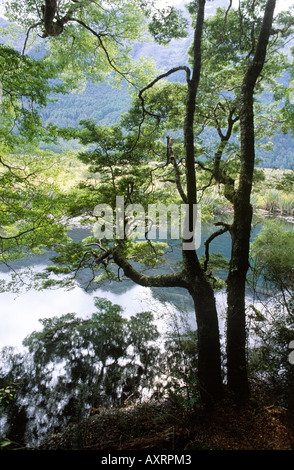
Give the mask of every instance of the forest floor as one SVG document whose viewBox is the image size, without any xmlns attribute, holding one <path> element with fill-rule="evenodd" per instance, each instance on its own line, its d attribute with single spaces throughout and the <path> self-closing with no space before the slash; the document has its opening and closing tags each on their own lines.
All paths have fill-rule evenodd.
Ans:
<svg viewBox="0 0 294 470">
<path fill-rule="evenodd" d="M 81 423 L 68 426 L 63 432 L 50 437 L 41 445 L 41 450 L 88 450 L 127 451 L 131 450 L 150 451 L 162 451 L 227 450 L 294 450 L 294 414 L 285 408 L 274 403 L 267 397 L 260 397 L 252 399 L 246 406 L 238 407 L 228 398 L 210 412 L 202 409 L 186 410 L 168 401 L 129 405 L 124 408 L 108 410 L 93 410 L 92 415 Z"/>
</svg>

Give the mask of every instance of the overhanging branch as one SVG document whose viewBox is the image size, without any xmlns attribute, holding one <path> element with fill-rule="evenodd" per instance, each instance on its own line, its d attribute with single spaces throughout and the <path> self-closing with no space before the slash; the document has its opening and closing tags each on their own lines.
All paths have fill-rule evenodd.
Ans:
<svg viewBox="0 0 294 470">
<path fill-rule="evenodd" d="M 125 257 L 123 253 L 123 245 L 119 245 L 114 248 L 112 253 L 114 262 L 123 270 L 125 275 L 135 283 L 144 287 L 179 287 L 188 288 L 188 285 L 184 278 L 183 272 L 169 274 L 159 275 L 144 275 L 135 269 L 128 261 Z"/>
<path fill-rule="evenodd" d="M 140 99 L 143 111 L 143 117 L 146 113 L 147 114 L 160 120 L 160 116 L 150 112 L 146 110 L 145 105 L 145 101 L 143 95 L 147 90 L 153 87 L 156 83 L 165 78 L 179 71 L 185 71 L 186 73 L 186 78 L 187 82 L 189 81 L 191 73 L 189 67 L 185 66 L 179 66 L 173 68 L 162 74 L 158 76 L 151 82 L 148 85 L 141 89 L 138 95 L 139 99 Z"/>
</svg>

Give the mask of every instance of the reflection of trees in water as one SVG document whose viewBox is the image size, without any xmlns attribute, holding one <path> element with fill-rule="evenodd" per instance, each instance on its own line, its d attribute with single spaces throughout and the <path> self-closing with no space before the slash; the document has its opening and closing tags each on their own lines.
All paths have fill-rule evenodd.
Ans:
<svg viewBox="0 0 294 470">
<path fill-rule="evenodd" d="M 34 332 L 24 340 L 28 352 L 15 354 L 10 348 L 2 351 L 3 366 L 0 381 L 0 388 L 9 383 L 17 383 L 16 399 L 6 409 L 6 416 L 9 423 L 7 437 L 21 443 L 25 440 L 30 443 L 35 443 L 47 433 L 56 431 L 69 422 L 76 422 L 88 416 L 92 408 L 120 406 L 129 401 L 141 400 L 145 393 L 152 393 L 156 378 L 161 374 L 170 374 L 168 362 L 180 348 L 181 344 L 176 345 L 168 336 L 168 349 L 172 352 L 163 354 L 158 329 L 150 312 L 141 312 L 127 319 L 123 317 L 121 307 L 105 299 L 97 298 L 95 302 L 97 312 L 87 319 L 80 319 L 71 313 L 58 317 L 41 320 L 43 330 Z M 183 354 L 178 354 L 178 358 L 183 358 Z M 178 361 L 174 358 L 173 363 Z"/>
<path fill-rule="evenodd" d="M 8 349 L 2 353 L 3 363 L 7 368 L 6 372 L 2 369 L 0 381 L 0 388 L 10 383 L 18 383 L 17 399 L 6 411 L 7 417 L 14 425 L 8 434 L 11 439 L 21 442 L 27 422 L 31 433 L 30 440 L 37 439 L 49 430 L 58 429 L 69 421 L 77 421 L 86 416 L 90 409 L 102 406 L 115 406 L 129 399 L 133 400 L 141 396 L 143 389 L 152 389 L 156 376 L 161 373 L 180 375 L 182 380 L 188 368 L 185 364 L 185 360 L 191 361 L 191 356 L 184 357 L 182 348 L 184 343 L 181 333 L 196 328 L 190 322 L 189 312 L 193 310 L 191 299 L 184 289 L 178 288 L 162 289 L 158 288 L 146 289 L 146 299 L 142 288 L 138 295 L 137 305 L 141 302 L 145 309 L 150 311 L 135 315 L 122 316 L 122 308 L 102 299 L 96 301 L 97 312 L 89 319 L 79 319 L 73 314 L 42 321 L 43 331 L 31 334 L 25 342 L 31 354 L 13 354 Z M 121 282 L 110 281 L 99 287 L 100 293 L 125 294 L 135 285 L 130 281 L 126 280 Z M 167 347 L 170 353 L 163 356 L 157 341 L 160 328 L 159 321 L 170 328 Z M 179 251 L 176 245 L 168 253 L 168 266 L 177 263 Z M 217 246 L 225 252 L 229 245 L 225 243 Z M 253 236 L 261 230 L 258 224 L 253 232 Z M 158 273 L 167 266 L 157 268 Z M 152 321 L 156 317 L 156 328 Z M 211 227 L 204 232 L 211 233 Z"/>
</svg>

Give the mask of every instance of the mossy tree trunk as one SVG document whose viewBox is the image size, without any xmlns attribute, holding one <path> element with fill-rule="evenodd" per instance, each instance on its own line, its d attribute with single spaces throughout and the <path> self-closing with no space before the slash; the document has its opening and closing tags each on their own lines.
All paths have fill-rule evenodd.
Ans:
<svg viewBox="0 0 294 470">
<path fill-rule="evenodd" d="M 245 299 L 246 279 L 249 263 L 250 238 L 252 218 L 252 208 L 250 200 L 252 189 L 255 160 L 254 100 L 254 92 L 257 81 L 262 71 L 266 58 L 267 48 L 272 29 L 276 0 L 268 0 L 266 6 L 261 30 L 254 57 L 248 67 L 243 80 L 240 101 L 240 109 L 239 113 L 241 134 L 241 168 L 238 187 L 234 196 L 234 220 L 231 228 L 232 244 L 230 267 L 227 283 L 228 291 L 227 332 L 227 355 L 228 385 L 235 392 L 237 400 L 243 402 L 247 400 L 250 394 L 248 383 L 246 351 L 246 312 Z"/>
</svg>

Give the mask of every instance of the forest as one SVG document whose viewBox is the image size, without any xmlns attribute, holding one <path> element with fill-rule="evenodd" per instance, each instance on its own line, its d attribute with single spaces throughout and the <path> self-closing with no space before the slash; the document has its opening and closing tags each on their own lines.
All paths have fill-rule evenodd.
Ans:
<svg viewBox="0 0 294 470">
<path fill-rule="evenodd" d="M 54 450 L 192 452 L 212 450 L 293 450 L 294 446 L 294 298 L 294 186 L 293 159 L 294 101 L 294 4 L 272 0 L 195 0 L 180 3 L 149 0 L 3 0 L 0 38 L 0 301 L 2 295 L 0 349 L 0 450 Z M 8 327 L 23 335 L 20 349 L 5 338 Z M 38 319 L 37 329 L 23 329 L 36 314 Z M 74 300 L 77 293 L 87 301 L 87 308 Z M 39 295 L 46 295 L 48 305 L 36 301 Z M 58 305 L 60 293 L 66 295 L 62 309 Z M 53 310 L 48 316 L 41 311 L 46 305 Z M 30 309 L 24 310 L 27 295 Z"/>
</svg>

